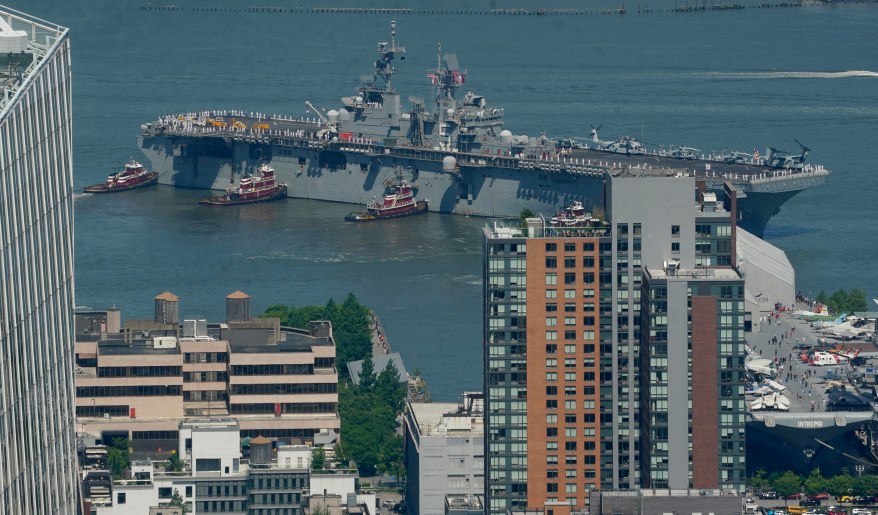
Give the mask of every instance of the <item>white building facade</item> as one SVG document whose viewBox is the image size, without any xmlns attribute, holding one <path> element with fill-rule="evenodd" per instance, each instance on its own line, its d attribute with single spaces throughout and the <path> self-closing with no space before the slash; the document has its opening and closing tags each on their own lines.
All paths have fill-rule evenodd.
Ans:
<svg viewBox="0 0 878 515">
<path fill-rule="evenodd" d="M 408 403 L 404 422 L 405 440 L 404 457 L 407 471 L 406 498 L 409 512 L 421 515 L 445 515 L 446 496 L 461 496 L 466 499 L 481 496 L 484 490 L 484 406 L 482 393 L 464 393 L 464 404 L 444 403 Z"/>
<path fill-rule="evenodd" d="M 5 514 L 76 513 L 76 451 L 73 408 L 73 214 L 70 46 L 67 29 L 0 6 L 0 193 L 0 450 L 0 506 Z"/>
</svg>

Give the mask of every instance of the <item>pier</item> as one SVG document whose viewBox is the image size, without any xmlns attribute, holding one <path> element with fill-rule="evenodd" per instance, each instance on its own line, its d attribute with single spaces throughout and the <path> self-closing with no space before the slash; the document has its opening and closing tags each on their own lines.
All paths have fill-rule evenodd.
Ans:
<svg viewBox="0 0 878 515">
<path fill-rule="evenodd" d="M 234 7 L 204 5 L 187 8 L 174 4 L 165 4 L 159 5 L 149 2 L 140 6 L 141 11 L 170 13 L 184 11 L 208 14 L 222 13 L 269 14 L 334 15 L 427 16 L 529 16 L 536 17 L 625 15 L 629 13 L 644 14 L 666 13 L 683 14 L 719 11 L 727 12 L 748 9 L 764 9 L 802 7 L 806 5 L 818 5 L 826 3 L 802 0 L 782 1 L 726 2 L 728 1 L 688 0 L 675 2 L 673 7 L 653 10 L 646 1 L 637 2 L 636 10 L 630 11 L 623 1 L 618 7 L 597 9 L 562 8 L 554 9 L 539 8 L 534 9 L 442 9 L 359 7 L 252 6 Z"/>
<path fill-rule="evenodd" d="M 393 353 L 383 327 L 379 318 L 374 312 L 370 312 L 370 326 L 372 333 L 372 343 L 373 357 Z M 426 382 L 415 368 L 415 373 L 410 375 L 408 379 L 407 390 L 407 397 L 409 401 L 417 403 L 426 403 L 432 401 Z"/>
</svg>

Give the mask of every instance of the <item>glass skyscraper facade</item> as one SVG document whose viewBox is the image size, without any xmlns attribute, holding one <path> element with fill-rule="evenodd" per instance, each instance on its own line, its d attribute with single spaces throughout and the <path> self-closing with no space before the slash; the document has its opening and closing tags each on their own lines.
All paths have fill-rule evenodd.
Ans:
<svg viewBox="0 0 878 515">
<path fill-rule="evenodd" d="M 4 514 L 77 513 L 76 449 L 73 409 L 73 228 L 71 94 L 70 48 L 67 29 L 0 6 L 0 505 Z"/>
</svg>

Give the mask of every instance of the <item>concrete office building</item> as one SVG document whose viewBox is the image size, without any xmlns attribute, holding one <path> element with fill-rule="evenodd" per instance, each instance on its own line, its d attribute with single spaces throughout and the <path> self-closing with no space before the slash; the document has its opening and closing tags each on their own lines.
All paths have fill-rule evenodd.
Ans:
<svg viewBox="0 0 878 515">
<path fill-rule="evenodd" d="M 304 445 L 274 445 L 270 439 L 256 438 L 252 439 L 249 459 L 242 456 L 239 423 L 231 418 L 183 422 L 179 424 L 178 452 L 185 465 L 182 471 L 167 470 L 165 462 L 144 460 L 131 463 L 131 478 L 110 481 L 105 470 L 85 468 L 83 483 L 85 509 L 98 515 L 123 515 L 147 512 L 166 515 L 183 515 L 183 508 L 170 506 L 175 497 L 185 505 L 188 513 L 222 513 L 240 515 L 304 515 L 309 505 L 309 492 L 314 492 L 318 500 L 317 505 L 333 513 L 376 513 L 376 495 L 359 493 L 357 471 L 337 468 L 319 472 L 310 470 L 311 448 Z M 362 511 L 348 509 L 351 504 Z M 333 509 L 333 498 L 338 509 Z"/>
<path fill-rule="evenodd" d="M 691 178 L 629 174 L 608 178 L 603 217 L 593 217 L 585 225 L 553 227 L 543 219 L 529 219 L 524 230 L 516 224 L 490 223 L 485 229 L 485 294 L 486 502 L 490 513 L 539 510 L 567 513 L 587 507 L 590 491 L 635 488 L 649 484 L 668 466 L 656 452 L 643 453 L 647 441 L 663 449 L 668 443 L 644 439 L 643 431 L 660 431 L 657 424 L 645 423 L 652 367 L 667 366 L 643 353 L 643 342 L 655 339 L 647 333 L 666 321 L 658 317 L 643 319 L 651 307 L 642 296 L 646 277 L 659 289 L 659 271 L 670 268 L 700 272 L 733 287 L 744 284 L 735 267 L 734 193 L 728 190 L 723 204 Z M 714 458 L 733 472 L 720 474 L 719 466 L 708 478 L 712 488 L 738 488 L 743 485 L 743 436 L 721 437 Z M 743 366 L 743 307 L 736 304 L 714 322 L 734 332 L 735 344 L 712 363 L 713 389 L 694 394 L 701 400 L 712 391 L 728 392 L 717 383 L 728 358 Z M 673 367 L 675 386 L 686 385 L 686 400 L 693 395 L 688 381 L 689 337 L 685 327 L 666 343 L 677 363 Z M 736 375 L 722 412 L 743 416 L 743 393 Z M 683 430 L 683 438 L 706 434 L 706 418 Z M 673 441 L 669 452 L 689 455 L 688 440 Z M 685 310 L 674 317 L 686 324 L 687 291 L 674 301 Z M 712 285 L 691 279 L 698 295 L 702 295 L 701 285 L 713 293 Z M 706 335 L 699 335 L 699 349 L 712 345 Z M 689 475 L 683 475 L 684 488 L 695 484 Z"/>
<path fill-rule="evenodd" d="M 317 435 L 335 437 L 339 431 L 336 350 L 330 322 L 312 322 L 308 330 L 281 328 L 277 318 L 250 318 L 248 307 L 236 302 L 229 302 L 229 321 L 209 325 L 205 320 L 184 320 L 182 326 L 165 322 L 177 317 L 165 307 L 173 294 L 163 293 L 156 298 L 156 321 L 122 321 L 117 310 L 77 313 L 76 370 L 76 410 L 78 426 L 81 432 L 109 443 L 115 437 L 129 438 L 136 452 L 150 457 L 169 452 L 178 438 L 178 423 L 184 418 L 231 417 L 238 421 L 242 435 L 248 437 L 261 436 L 291 442 L 313 441 Z M 244 294 L 236 291 L 234 298 L 241 299 Z"/>
<path fill-rule="evenodd" d="M 483 494 L 484 486 L 484 463 L 483 394 L 474 392 L 465 392 L 462 403 L 408 403 L 404 420 L 404 456 L 407 474 L 406 489 L 406 500 L 409 512 L 424 515 L 444 515 L 451 497 L 451 506 L 468 506 Z"/>
<path fill-rule="evenodd" d="M 0 507 L 8 514 L 55 513 L 75 513 L 76 493 L 75 442 L 73 408 L 73 218 L 70 43 L 67 29 L 0 5 L 0 450 Z"/>
</svg>

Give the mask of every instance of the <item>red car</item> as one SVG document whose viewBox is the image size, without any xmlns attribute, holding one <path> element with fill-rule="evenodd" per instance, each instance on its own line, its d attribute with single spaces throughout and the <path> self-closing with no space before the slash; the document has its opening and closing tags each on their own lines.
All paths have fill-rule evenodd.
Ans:
<svg viewBox="0 0 878 515">
<path fill-rule="evenodd" d="M 802 498 L 802 494 L 800 493 L 795 493 L 791 495 L 786 497 L 786 499 L 791 500 L 798 500 Z"/>
<path fill-rule="evenodd" d="M 815 495 L 809 496 L 809 499 L 822 500 L 820 501 L 828 500 L 830 496 L 827 492 L 822 492 Z"/>
</svg>

